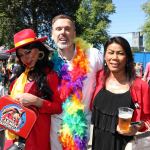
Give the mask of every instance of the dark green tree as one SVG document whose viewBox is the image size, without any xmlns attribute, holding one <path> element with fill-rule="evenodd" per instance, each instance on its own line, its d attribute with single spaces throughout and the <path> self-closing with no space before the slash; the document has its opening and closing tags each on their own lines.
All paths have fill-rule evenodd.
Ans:
<svg viewBox="0 0 150 150">
<path fill-rule="evenodd" d="M 13 1 L 5 0 L 0 0 L 0 45 L 3 45 L 10 46 L 12 42 L 13 37 L 12 39 L 12 37 L 16 30 L 20 28 L 21 22 L 18 16 L 19 16 L 19 11 L 17 10 L 20 10 L 21 2 L 23 1 L 19 0 L 11 0 Z"/>
<path fill-rule="evenodd" d="M 73 17 L 74 19 L 74 15 L 79 6 L 81 0 L 57 0 L 55 1 L 47 0 L 0 0 L 0 19 L 1 23 L 0 28 L 0 38 L 1 36 L 0 45 L 6 44 L 4 45 L 12 45 L 13 37 L 14 33 L 15 33 L 24 28 L 30 28 L 34 29 L 36 33 L 42 35 L 40 36 L 46 35 L 50 38 L 51 24 L 51 20 L 55 15 L 63 13 L 67 14 Z"/>
<path fill-rule="evenodd" d="M 52 44 L 50 39 L 51 35 L 51 21 L 53 17 L 59 14 L 66 14 L 71 16 L 76 22 L 77 31 L 77 35 L 83 37 L 84 39 L 97 46 L 105 42 L 108 36 L 107 29 L 111 21 L 109 19 L 109 15 L 113 13 L 115 8 L 111 0 L 57 0 L 55 1 L 49 0 L 0 0 L 0 22 L 1 20 L 0 29 L 0 45 L 6 44 L 9 47 L 13 46 L 13 35 L 20 30 L 24 28 L 31 28 L 35 30 L 39 35 L 44 36 L 49 36 L 49 43 Z"/>
<path fill-rule="evenodd" d="M 148 1 L 142 5 L 142 8 L 146 15 L 146 20 L 142 28 L 143 33 L 144 35 L 145 49 L 148 51 L 150 51 L 150 2 Z"/>
<path fill-rule="evenodd" d="M 85 39 L 91 43 L 93 43 L 96 47 L 104 43 L 109 36 L 107 30 L 111 22 L 109 19 L 109 15 L 115 12 L 115 7 L 112 3 L 112 0 L 82 0 L 80 7 L 77 11 L 76 16 L 76 20 L 79 26 L 78 29 L 78 33 Z"/>
</svg>

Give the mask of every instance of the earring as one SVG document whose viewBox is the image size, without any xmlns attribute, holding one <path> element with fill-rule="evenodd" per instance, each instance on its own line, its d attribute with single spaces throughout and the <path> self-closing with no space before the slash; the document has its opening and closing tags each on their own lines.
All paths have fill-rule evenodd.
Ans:
<svg viewBox="0 0 150 150">
<path fill-rule="evenodd" d="M 39 56 L 38 60 L 42 60 L 43 59 L 45 55 L 43 51 L 39 51 Z"/>
</svg>

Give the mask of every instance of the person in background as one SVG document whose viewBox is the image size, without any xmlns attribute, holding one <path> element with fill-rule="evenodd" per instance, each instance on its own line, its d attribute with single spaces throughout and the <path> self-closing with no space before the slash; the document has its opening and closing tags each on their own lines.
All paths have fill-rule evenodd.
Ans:
<svg viewBox="0 0 150 150">
<path fill-rule="evenodd" d="M 7 68 L 9 71 L 11 76 L 11 74 L 12 70 L 14 66 L 15 60 L 14 56 L 12 55 L 10 55 L 7 62 Z"/>
<path fill-rule="evenodd" d="M 13 66 L 12 72 L 10 78 L 9 76 L 9 81 L 10 83 L 16 79 L 21 73 L 22 72 L 22 68 L 19 62 L 19 60 L 16 56 L 15 62 Z"/>
<path fill-rule="evenodd" d="M 0 150 L 3 150 L 4 146 L 5 138 L 4 128 L 1 128 L 0 126 Z M 7 95 L 7 91 L 5 87 L 3 86 L 1 80 L 0 83 L 0 97 L 5 96 L 3 95 Z M 1 69 L 0 67 L 0 71 L 1 73 Z"/>
<path fill-rule="evenodd" d="M 142 79 L 143 75 L 143 63 L 141 63 L 139 64 L 141 69 L 140 70 L 140 76 Z"/>
<path fill-rule="evenodd" d="M 2 84 L 3 77 L 2 76 L 2 66 L 0 66 L 0 84 Z"/>
<path fill-rule="evenodd" d="M 138 62 L 136 63 L 135 64 L 135 68 L 136 76 L 138 76 L 138 77 L 142 78 L 143 75 L 142 64 Z"/>
<path fill-rule="evenodd" d="M 0 149 L 3 150 L 4 146 L 5 138 L 5 133 L 4 128 L 1 128 L 0 126 Z"/>
<path fill-rule="evenodd" d="M 22 105 L 31 109 L 37 114 L 37 119 L 29 135 L 26 140 L 20 138 L 17 140 L 15 135 L 13 136 L 7 131 L 6 138 L 10 138 L 14 141 L 14 145 L 8 148 L 11 150 L 14 149 L 20 149 L 22 148 L 26 150 L 50 150 L 50 137 L 49 133 L 50 129 L 50 115 L 55 114 L 61 113 L 62 109 L 62 106 L 59 94 L 57 89 L 58 87 L 58 78 L 57 74 L 52 69 L 52 64 L 49 60 L 49 53 L 50 53 L 49 49 L 45 46 L 43 42 L 47 39 L 47 37 L 37 38 L 35 32 L 31 29 L 24 29 L 14 34 L 14 42 L 15 48 L 8 50 L 7 53 L 16 52 L 16 57 L 17 57 L 22 68 L 22 72 L 19 72 L 20 74 L 17 79 L 12 82 L 10 86 L 10 96 L 18 101 Z M 25 142 L 25 148 L 23 147 L 22 142 Z"/>
<path fill-rule="evenodd" d="M 89 132 L 91 112 L 90 113 L 89 105 L 91 100 L 92 94 L 94 90 L 96 81 L 96 72 L 102 68 L 103 61 L 102 54 L 98 49 L 90 47 L 92 46 L 86 42 L 82 39 L 76 37 L 76 31 L 75 24 L 71 17 L 63 14 L 57 16 L 53 18 L 52 23 L 52 38 L 57 46 L 57 50 L 52 55 L 51 59 L 54 64 L 54 70 L 58 73 L 61 80 L 59 87 L 60 96 L 63 101 L 63 113 L 59 115 L 52 115 L 51 122 L 51 149 L 53 150 L 70 149 L 74 149 L 83 150 L 87 148 L 89 136 Z"/>
<path fill-rule="evenodd" d="M 149 61 L 146 65 L 145 71 L 143 76 L 143 80 L 147 82 L 148 82 L 148 83 L 150 87 L 150 63 Z"/>
<path fill-rule="evenodd" d="M 93 96 L 93 100 L 91 104 L 92 114 L 92 123 L 94 126 L 93 132 L 92 149 L 95 150 L 124 150 L 127 143 L 132 140 L 134 135 L 139 131 L 145 131 L 150 128 L 150 88 L 147 83 L 140 78 L 135 76 L 134 62 L 132 53 L 131 48 L 127 40 L 122 37 L 117 36 L 109 39 L 104 46 L 104 67 L 97 75 L 97 82 L 96 89 Z M 128 107 L 133 109 L 134 111 L 132 119 L 132 122 L 139 121 L 140 125 L 130 125 L 130 131 L 124 132 L 119 128 L 118 123 L 118 107 Z"/>
<path fill-rule="evenodd" d="M 3 77 L 2 81 L 2 85 L 6 88 L 8 88 L 9 82 L 9 77 L 10 73 L 9 70 L 8 70 L 6 65 L 3 65 L 2 70 L 2 79 Z"/>
<path fill-rule="evenodd" d="M 7 95 L 7 91 L 4 85 L 3 84 L 3 79 L 2 75 L 3 77 L 2 68 L 0 68 L 0 78 L 1 76 L 0 85 L 0 97 L 1 97 L 5 95 Z"/>
</svg>

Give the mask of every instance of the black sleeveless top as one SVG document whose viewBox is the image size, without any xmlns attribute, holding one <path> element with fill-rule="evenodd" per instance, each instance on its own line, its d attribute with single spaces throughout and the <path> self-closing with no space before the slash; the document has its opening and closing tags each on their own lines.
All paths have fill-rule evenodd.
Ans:
<svg viewBox="0 0 150 150">
<path fill-rule="evenodd" d="M 129 141 L 133 139 L 133 137 L 131 136 L 124 136 L 117 133 L 116 129 L 118 122 L 118 108 L 121 107 L 129 107 L 133 109 L 135 108 L 131 98 L 130 92 L 128 91 L 124 93 L 118 94 L 113 93 L 105 89 L 102 89 L 96 96 L 94 100 L 93 106 L 92 117 L 92 123 L 94 126 L 93 135 L 92 150 L 124 150 L 126 145 Z"/>
</svg>

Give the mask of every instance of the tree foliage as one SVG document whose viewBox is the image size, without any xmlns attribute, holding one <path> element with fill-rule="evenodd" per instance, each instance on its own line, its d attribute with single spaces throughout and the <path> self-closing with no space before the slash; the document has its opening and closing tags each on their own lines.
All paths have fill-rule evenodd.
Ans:
<svg viewBox="0 0 150 150">
<path fill-rule="evenodd" d="M 51 20 L 55 15 L 63 13 L 67 14 L 73 17 L 75 13 L 79 6 L 81 0 L 55 0 L 57 1 L 46 0 L 0 0 L 0 19 L 1 23 L 0 28 L 0 35 L 1 39 L 0 41 L 0 45 L 4 44 L 7 45 L 13 45 L 12 43 L 13 39 L 13 35 L 20 30 L 24 28 L 31 28 L 41 36 L 46 35 L 50 37 L 51 24 Z"/>
<path fill-rule="evenodd" d="M 107 30 L 108 27 L 111 22 L 109 19 L 109 15 L 115 12 L 115 6 L 113 5 L 111 0 L 83 0 L 80 5 L 80 7 L 77 11 L 76 16 L 76 20 L 79 25 L 79 35 L 80 33 L 82 37 L 92 43 L 96 46 L 103 44 L 109 36 Z"/>
<path fill-rule="evenodd" d="M 142 5 L 142 8 L 146 15 L 146 20 L 142 28 L 143 34 L 144 32 L 145 45 L 145 49 L 148 51 L 150 51 L 150 2 L 149 1 L 145 3 Z"/>
<path fill-rule="evenodd" d="M 105 41 L 108 36 L 107 31 L 108 26 L 111 21 L 109 19 L 109 15 L 114 12 L 114 7 L 111 0 L 57 0 L 55 1 L 49 0 L 0 0 L 0 45 L 6 44 L 9 47 L 13 46 L 13 35 L 20 30 L 24 28 L 31 28 L 35 30 L 39 36 L 45 36 L 45 35 L 49 37 L 49 43 L 51 43 L 50 37 L 51 35 L 51 21 L 53 17 L 59 14 L 66 14 L 71 16 L 76 22 L 77 34 L 90 42 L 96 45 L 101 44 Z"/>
</svg>

